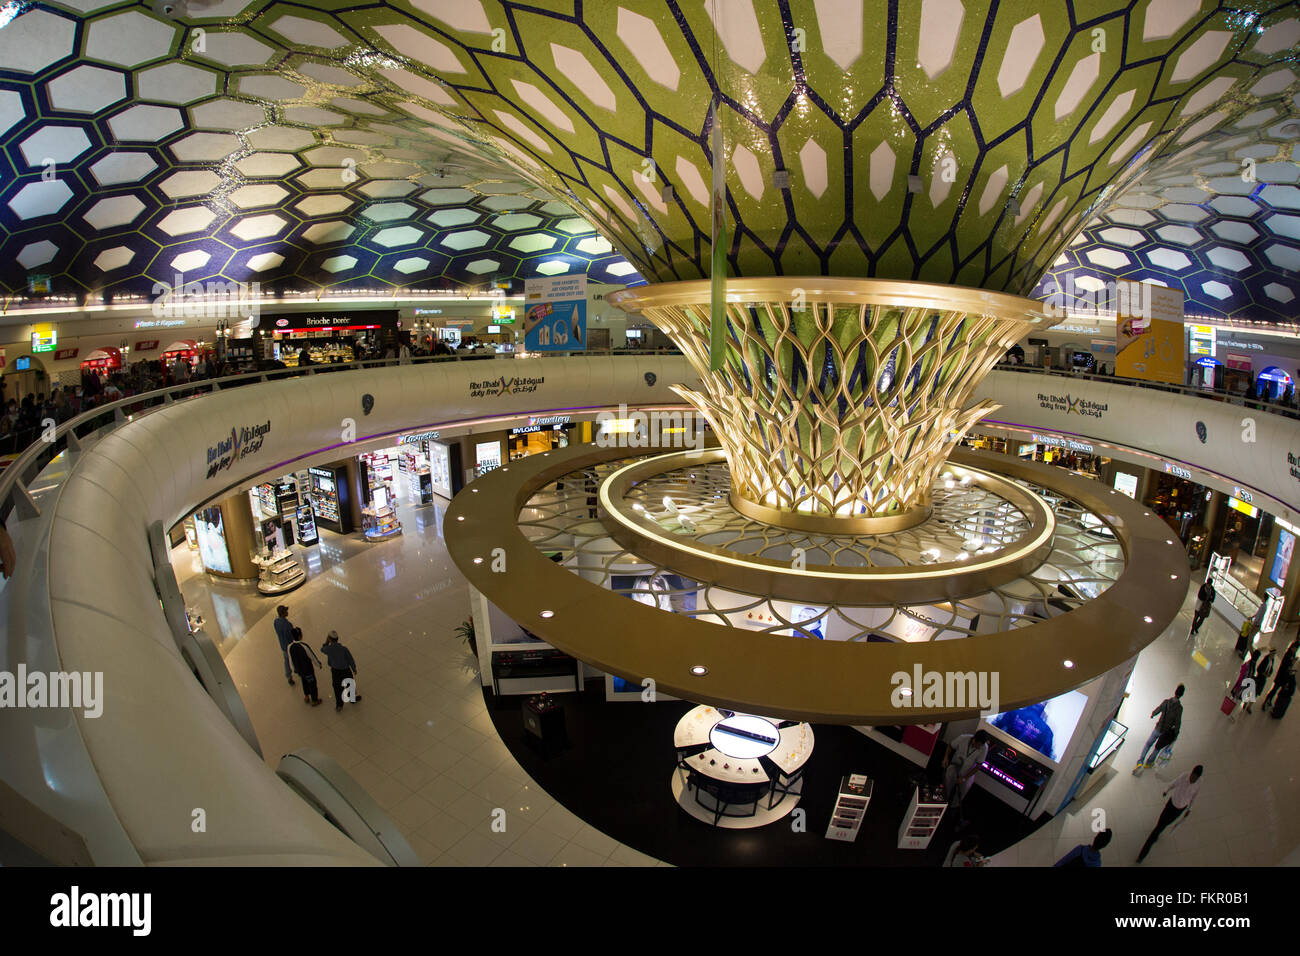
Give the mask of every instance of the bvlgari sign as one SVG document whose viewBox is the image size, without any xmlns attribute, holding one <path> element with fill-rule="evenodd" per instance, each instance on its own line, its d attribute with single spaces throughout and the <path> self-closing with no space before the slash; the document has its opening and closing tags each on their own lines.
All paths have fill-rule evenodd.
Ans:
<svg viewBox="0 0 1300 956">
<path fill-rule="evenodd" d="M 207 449 L 207 459 L 208 469 L 206 477 L 210 478 L 248 456 L 260 450 L 265 436 L 272 428 L 269 420 L 262 424 L 232 428 L 228 436 Z"/>
</svg>

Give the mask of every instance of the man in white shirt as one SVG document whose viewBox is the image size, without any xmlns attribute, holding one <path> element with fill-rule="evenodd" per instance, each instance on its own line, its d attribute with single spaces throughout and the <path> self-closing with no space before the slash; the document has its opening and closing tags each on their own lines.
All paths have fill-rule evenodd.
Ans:
<svg viewBox="0 0 1300 956">
<path fill-rule="evenodd" d="M 1163 792 L 1168 799 L 1153 830 L 1148 837 L 1137 859 L 1138 864 L 1143 861 L 1164 830 L 1176 820 L 1190 812 L 1190 808 L 1199 790 L 1203 767 L 1197 764 L 1190 772 L 1180 777 Z"/>
<path fill-rule="evenodd" d="M 988 734 L 981 729 L 972 734 L 963 734 L 954 740 L 944 762 L 944 787 L 950 807 L 956 810 L 959 819 L 963 819 L 962 802 L 972 785 L 975 774 L 989 754 Z"/>
</svg>

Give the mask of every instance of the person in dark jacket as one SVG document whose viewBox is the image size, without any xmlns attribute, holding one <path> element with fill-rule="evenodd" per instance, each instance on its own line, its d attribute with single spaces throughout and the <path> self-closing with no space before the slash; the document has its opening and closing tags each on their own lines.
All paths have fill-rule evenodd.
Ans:
<svg viewBox="0 0 1300 956">
<path fill-rule="evenodd" d="M 1268 711 L 1275 696 L 1279 693 L 1279 689 L 1284 682 L 1284 678 L 1294 670 L 1297 652 L 1300 647 L 1300 641 L 1295 641 L 1287 649 L 1278 665 L 1272 686 L 1262 705 L 1263 710 Z"/>
<path fill-rule="evenodd" d="M 1054 867 L 1082 866 L 1087 867 L 1102 867 L 1101 852 L 1111 841 L 1113 835 L 1111 829 L 1106 829 L 1096 834 L 1091 844 L 1080 844 L 1055 863 Z"/>
<path fill-rule="evenodd" d="M 1256 664 L 1253 675 L 1254 683 L 1254 694 L 1257 695 L 1272 674 L 1275 664 L 1276 648 L 1269 648 L 1267 654 Z M 1253 704 L 1255 698 L 1246 701 L 1244 709 L 1246 713 L 1251 713 Z"/>
<path fill-rule="evenodd" d="M 1197 600 L 1190 635 L 1195 636 L 1198 632 L 1200 627 L 1204 621 L 1211 613 L 1216 596 L 1216 591 L 1212 579 L 1207 578 L 1205 582 L 1201 585 L 1197 593 Z"/>
<path fill-rule="evenodd" d="M 282 605 L 277 607 L 277 617 L 274 622 L 274 627 L 283 658 L 285 675 L 290 686 L 294 686 L 293 672 L 289 657 L 288 649 L 294 638 L 293 633 L 295 629 L 288 619 L 289 607 Z"/>
<path fill-rule="evenodd" d="M 292 632 L 294 640 L 289 646 L 289 655 L 294 669 L 302 680 L 305 701 L 313 706 L 319 706 L 321 702 L 318 695 L 315 667 L 321 664 L 302 638 L 302 629 L 295 627 Z"/>
<path fill-rule="evenodd" d="M 357 670 L 355 661 L 349 649 L 340 643 L 339 637 L 336 631 L 330 631 L 321 649 L 331 669 L 332 684 L 336 706 L 336 712 L 341 710 L 345 701 L 344 681 L 353 677 L 352 702 L 360 702 L 361 697 L 355 693 L 355 677 Z"/>
</svg>

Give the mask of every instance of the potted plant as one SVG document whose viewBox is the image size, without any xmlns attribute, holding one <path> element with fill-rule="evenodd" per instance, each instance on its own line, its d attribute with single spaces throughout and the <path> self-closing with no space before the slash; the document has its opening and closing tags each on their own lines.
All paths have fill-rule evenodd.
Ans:
<svg viewBox="0 0 1300 956">
<path fill-rule="evenodd" d="M 456 632 L 468 645 L 473 656 L 477 659 L 478 655 L 474 622 L 472 616 L 464 622 L 463 622 L 456 628 Z"/>
</svg>

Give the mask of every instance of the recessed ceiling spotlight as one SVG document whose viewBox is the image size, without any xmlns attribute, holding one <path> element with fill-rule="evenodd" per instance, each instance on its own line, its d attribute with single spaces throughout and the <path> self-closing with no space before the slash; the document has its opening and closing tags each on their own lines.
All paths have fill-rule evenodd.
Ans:
<svg viewBox="0 0 1300 956">
<path fill-rule="evenodd" d="M 708 672 L 708 668 L 702 665 L 695 665 L 690 668 L 691 673 L 696 676 L 705 676 Z"/>
<path fill-rule="evenodd" d="M 1174 543 L 1172 539 L 1167 539 L 1166 542 L 1169 545 L 1173 545 L 1173 543 Z"/>
<path fill-rule="evenodd" d="M 544 610 L 540 612 L 540 617 L 544 619 L 549 619 L 554 616 L 554 612 L 551 610 Z"/>
<path fill-rule="evenodd" d="M 1153 621 L 1152 617 L 1148 616 L 1144 616 L 1143 621 L 1144 619 L 1144 622 L 1149 624 L 1154 622 Z"/>
<path fill-rule="evenodd" d="M 1067 669 L 1073 669 L 1075 663 L 1071 660 L 1067 659 L 1063 661 L 1063 666 Z"/>
<path fill-rule="evenodd" d="M 1176 580 L 1178 579 L 1178 575 L 1176 574 L 1171 574 L 1170 576 L 1171 580 Z"/>
<path fill-rule="evenodd" d="M 483 558 L 479 557 L 475 557 L 473 560 L 474 565 L 478 565 L 483 562 Z"/>
<path fill-rule="evenodd" d="M 457 521 L 462 521 L 464 520 L 464 516 L 457 516 Z"/>
</svg>

